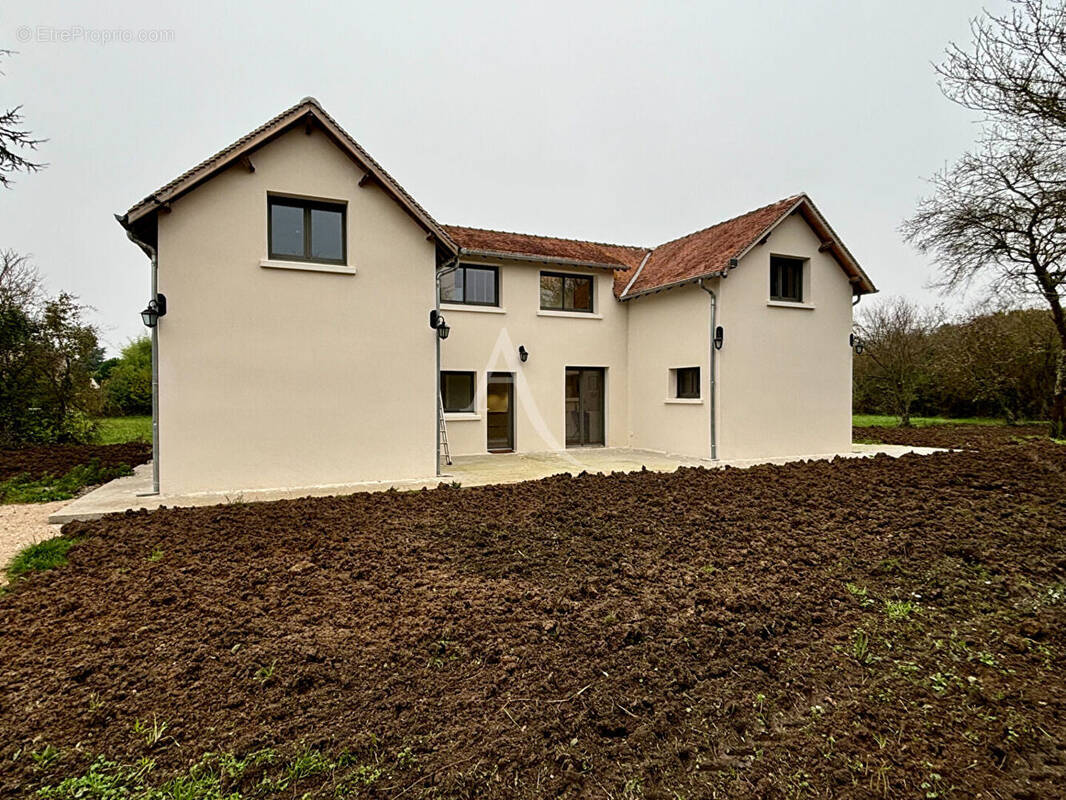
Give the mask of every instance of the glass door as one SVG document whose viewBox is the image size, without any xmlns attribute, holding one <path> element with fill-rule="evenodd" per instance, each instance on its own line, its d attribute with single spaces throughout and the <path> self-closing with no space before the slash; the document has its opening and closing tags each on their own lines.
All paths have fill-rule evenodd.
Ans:
<svg viewBox="0 0 1066 800">
<path fill-rule="evenodd" d="M 566 371 L 565 390 L 565 429 L 566 443 L 567 447 L 605 445 L 605 418 L 604 399 L 605 370 L 601 368 L 568 367 Z"/>
<path fill-rule="evenodd" d="M 488 374 L 487 387 L 487 449 L 492 452 L 508 452 L 514 450 L 514 383 L 512 374 L 493 372 Z"/>
</svg>

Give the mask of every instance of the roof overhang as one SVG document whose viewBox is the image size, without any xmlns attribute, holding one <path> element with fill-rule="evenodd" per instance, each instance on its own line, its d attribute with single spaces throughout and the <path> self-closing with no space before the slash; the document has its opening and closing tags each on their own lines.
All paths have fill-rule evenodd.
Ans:
<svg viewBox="0 0 1066 800">
<path fill-rule="evenodd" d="M 314 98 L 308 97 L 174 180 L 130 208 L 124 215 L 116 217 L 121 225 L 129 231 L 141 229 L 158 212 L 168 210 L 171 203 L 225 170 L 242 163 L 247 166 L 250 154 L 292 129 L 303 125 L 307 131 L 320 130 L 326 133 L 340 149 L 348 155 L 365 174 L 359 185 L 374 183 L 389 195 L 434 239 L 447 251 L 453 254 L 458 253 L 458 246 L 442 228 L 321 106 Z"/>
<path fill-rule="evenodd" d="M 877 292 L 875 285 L 806 194 L 798 195 L 795 203 L 787 209 L 734 256 L 730 260 L 735 259 L 737 263 L 756 247 L 763 243 L 781 223 L 794 213 L 800 213 L 820 241 L 819 252 L 829 252 L 849 277 L 853 295 L 863 295 Z M 618 299 L 624 301 L 696 283 L 707 279 L 727 276 L 731 267 L 727 261 L 726 265 L 714 267 L 706 272 L 666 284 L 652 287 L 633 293 L 628 293 L 628 287 Z M 636 280 L 636 274 L 630 285 Z"/>
</svg>

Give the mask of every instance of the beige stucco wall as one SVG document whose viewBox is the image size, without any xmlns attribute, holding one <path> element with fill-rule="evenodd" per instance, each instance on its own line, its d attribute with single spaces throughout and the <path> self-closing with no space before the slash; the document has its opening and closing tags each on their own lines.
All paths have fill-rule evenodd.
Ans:
<svg viewBox="0 0 1066 800">
<path fill-rule="evenodd" d="M 851 442 L 851 380 L 852 352 L 848 343 L 852 316 L 852 292 L 846 275 L 829 253 L 818 253 L 819 240 L 800 216 L 794 215 L 779 224 L 765 244 L 756 246 L 721 283 L 719 321 L 725 330 L 725 344 L 719 355 L 719 458 L 726 459 L 847 452 Z M 806 257 L 804 307 L 769 305 L 770 255 Z"/>
<path fill-rule="evenodd" d="M 710 457 L 709 414 L 709 375 L 710 297 L 696 285 L 687 285 L 661 293 L 636 298 L 625 303 L 629 316 L 629 374 L 631 447 L 701 457 Z M 670 369 L 700 366 L 700 400 L 678 400 L 670 396 Z"/>
<path fill-rule="evenodd" d="M 160 478 L 163 493 L 305 486 L 432 475 L 434 471 L 435 410 L 434 337 L 425 319 L 434 302 L 434 247 L 418 224 L 377 186 L 357 187 L 362 171 L 320 131 L 307 135 L 299 128 L 252 154 L 254 173 L 235 166 L 174 203 L 172 213 L 159 215 L 159 290 L 168 297 L 168 314 L 160 322 Z M 347 202 L 348 260 L 356 275 L 264 268 L 259 262 L 267 256 L 267 192 L 277 192 Z"/>
<path fill-rule="evenodd" d="M 488 372 L 510 372 L 515 374 L 515 449 L 521 453 L 565 449 L 565 367 L 605 367 L 606 445 L 625 446 L 627 442 L 626 347 L 626 308 L 612 297 L 612 274 L 602 270 L 567 269 L 552 265 L 502 260 L 471 262 L 495 265 L 500 268 L 500 308 L 484 310 L 474 306 L 442 306 L 452 333 L 442 344 L 442 370 L 475 371 L 476 411 L 471 415 L 447 414 L 449 442 L 453 456 L 487 453 L 486 381 Z M 542 270 L 595 276 L 594 314 L 560 314 L 540 311 L 539 277 Z M 530 353 L 527 363 L 520 362 L 516 351 L 523 344 Z"/>
</svg>

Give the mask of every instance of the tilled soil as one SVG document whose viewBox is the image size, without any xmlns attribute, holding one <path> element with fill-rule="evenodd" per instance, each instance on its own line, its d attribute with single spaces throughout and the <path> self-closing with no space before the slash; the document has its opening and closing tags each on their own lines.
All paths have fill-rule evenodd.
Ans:
<svg viewBox="0 0 1066 800">
<path fill-rule="evenodd" d="M 74 467 L 89 463 L 93 459 L 98 459 L 102 468 L 112 468 L 125 464 L 132 468 L 151 460 L 152 444 L 133 442 L 120 444 L 102 445 L 78 445 L 74 444 L 37 446 L 0 450 L 0 482 L 16 475 L 27 474 L 34 478 L 45 475 L 62 476 Z"/>
<path fill-rule="evenodd" d="M 359 797 L 419 797 L 1062 797 L 1066 766 L 1066 446 L 1004 439 L 995 446 L 933 455 L 656 474 L 561 476 L 524 484 L 144 512 L 68 525 L 64 535 L 80 537 L 65 567 L 19 581 L 0 601 L 0 795 L 27 796 L 46 780 L 41 763 L 24 755 L 51 745 L 62 754 L 47 770 L 47 780 L 81 773 L 98 753 L 128 763 L 148 754 L 161 770 L 182 771 L 207 751 L 245 753 L 261 748 L 346 750 L 369 763 L 390 752 Z M 335 785 L 311 776 L 283 796 L 334 796 Z M 135 720 L 166 721 L 166 736 L 148 745 Z"/>
<path fill-rule="evenodd" d="M 993 425 L 952 424 L 905 428 L 893 427 L 853 427 L 853 441 L 868 441 L 899 445 L 952 448 L 995 447 L 1003 444 L 1035 437 L 1046 437 L 1048 433 L 1048 424 Z"/>
</svg>

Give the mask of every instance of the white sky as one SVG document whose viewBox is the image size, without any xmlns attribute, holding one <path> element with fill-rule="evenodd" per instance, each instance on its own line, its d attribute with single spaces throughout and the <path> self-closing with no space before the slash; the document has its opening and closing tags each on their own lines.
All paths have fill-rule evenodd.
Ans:
<svg viewBox="0 0 1066 800">
<path fill-rule="evenodd" d="M 32 254 L 51 291 L 69 290 L 94 307 L 104 343 L 113 351 L 143 331 L 138 317 L 148 295 L 148 262 L 111 217 L 306 95 L 313 95 L 439 222 L 638 245 L 657 244 L 802 190 L 809 193 L 882 291 L 932 302 L 930 262 L 902 243 L 897 228 L 927 189 L 923 179 L 957 157 L 974 140 L 976 118 L 941 97 L 932 69 L 950 40 L 968 42 L 968 20 L 982 10 L 978 0 L 696 2 L 508 3 L 502 2 L 216 3 L 70 3 L 6 0 L 0 8 L 0 47 L 19 51 L 4 61 L 0 107 L 22 104 L 30 130 L 47 139 L 38 156 L 50 165 L 41 174 L 16 176 L 14 189 L 0 192 L 0 246 Z M 171 43 L 89 41 L 113 29 L 173 31 Z M 1002 0 L 984 3 L 999 12 Z"/>
</svg>

